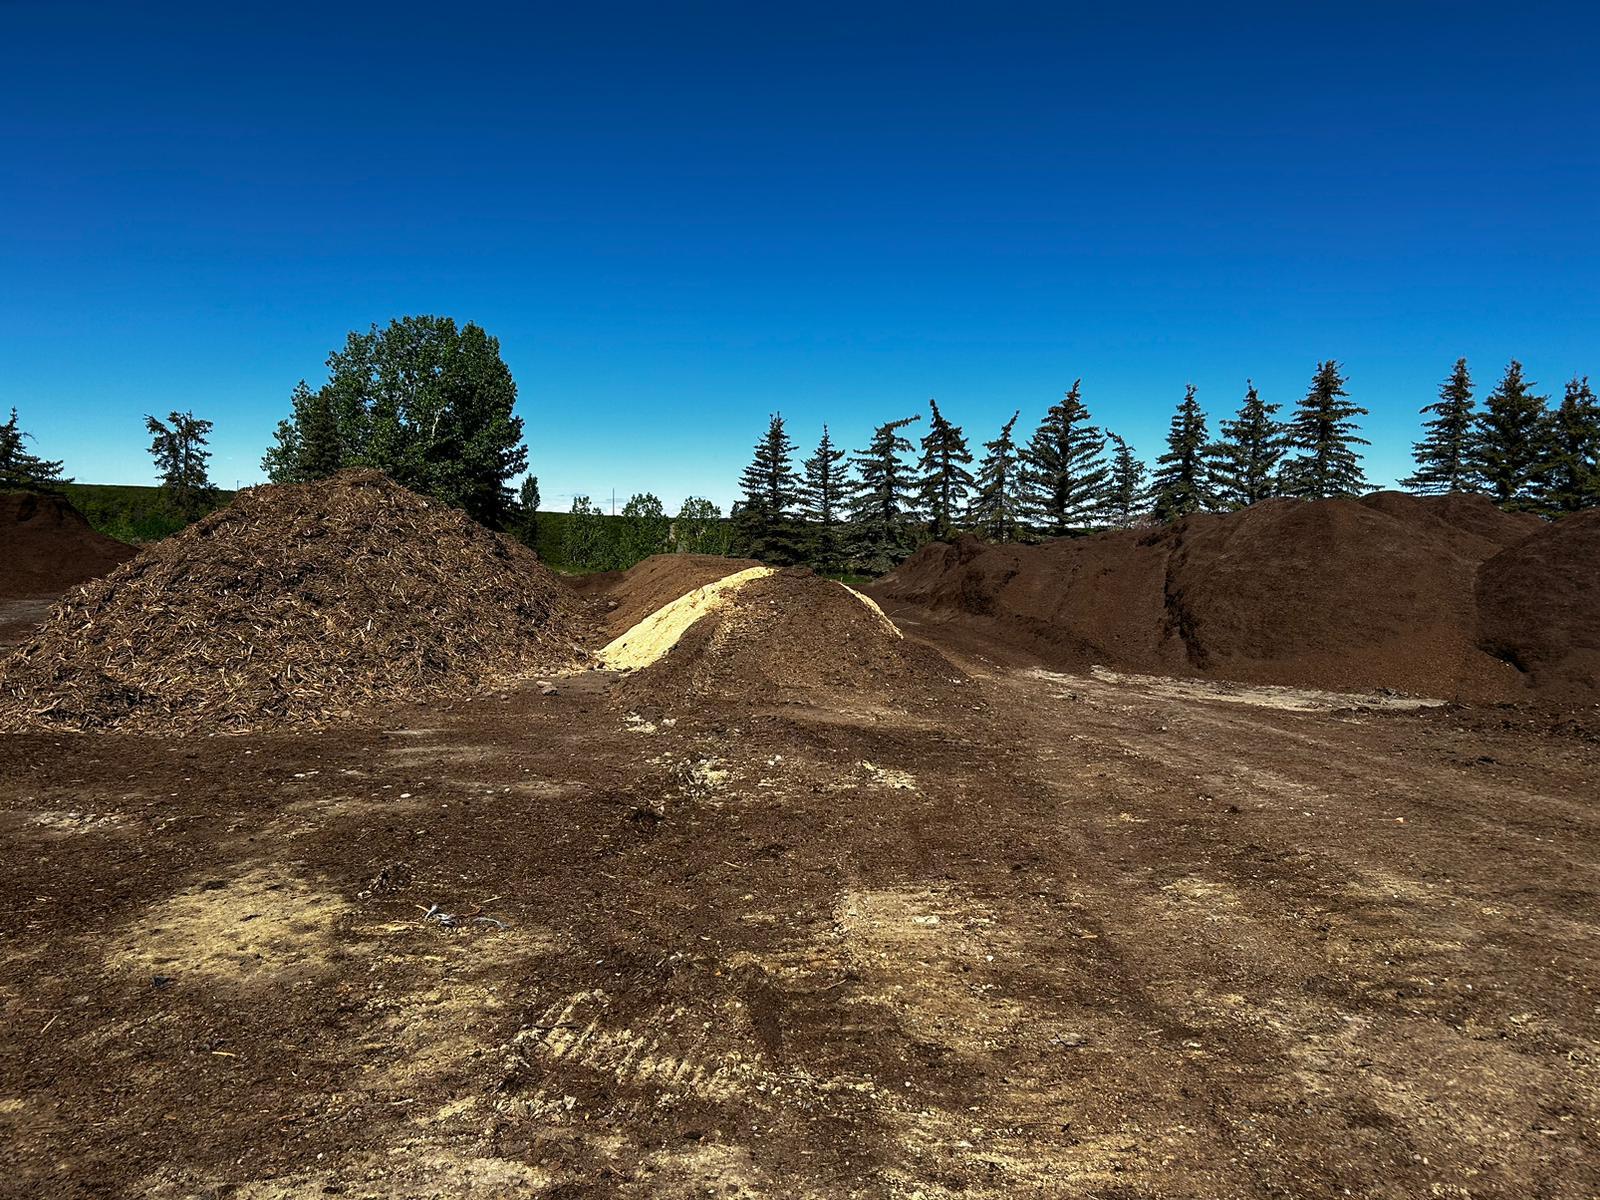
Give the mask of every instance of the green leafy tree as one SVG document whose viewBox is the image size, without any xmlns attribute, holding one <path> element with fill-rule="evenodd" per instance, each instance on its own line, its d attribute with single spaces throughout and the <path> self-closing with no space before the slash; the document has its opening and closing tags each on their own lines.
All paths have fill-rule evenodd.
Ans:
<svg viewBox="0 0 1600 1200">
<path fill-rule="evenodd" d="M 975 479 L 975 493 L 967 514 L 968 524 L 981 535 L 995 542 L 1012 542 L 1022 535 L 1028 504 L 1026 470 L 1021 451 L 1014 439 L 1014 428 L 1020 415 L 1019 410 L 1003 426 L 997 438 L 984 444 L 985 453 Z"/>
<path fill-rule="evenodd" d="M 538 478 L 533 475 L 528 475 L 519 486 L 517 505 L 517 527 L 522 541 L 530 547 L 536 546 L 541 498 Z"/>
<path fill-rule="evenodd" d="M 1047 536 L 1063 536 L 1072 529 L 1094 524 L 1104 518 L 1108 469 L 1104 459 L 1105 440 L 1099 429 L 1090 422 L 1090 415 L 1081 398 L 1081 380 L 1076 380 L 1060 402 L 1050 407 L 1031 439 L 1026 454 L 1030 514 Z"/>
<path fill-rule="evenodd" d="M 376 467 L 408 487 L 460 508 L 484 523 L 501 528 L 517 509 L 508 481 L 527 467 L 522 421 L 513 412 L 517 389 L 496 340 L 472 322 L 460 327 L 449 317 L 408 316 L 364 333 L 354 332 L 327 358 L 328 382 L 314 392 L 302 382 L 291 395 L 291 415 L 280 423 L 262 465 L 273 482 L 294 482 L 323 477 L 348 466 Z"/>
<path fill-rule="evenodd" d="M 215 499 L 217 490 L 210 479 L 207 464 L 211 454 L 207 446 L 213 425 L 211 421 L 194 417 L 193 413 L 172 411 L 165 423 L 153 416 L 146 416 L 146 429 L 153 436 L 149 451 L 155 461 L 163 492 L 173 508 L 187 519 L 192 520 L 203 514 Z"/>
<path fill-rule="evenodd" d="M 1472 490 L 1475 431 L 1473 386 L 1466 359 L 1460 357 L 1439 390 L 1439 400 L 1421 409 L 1424 415 L 1435 414 L 1424 423 L 1424 437 L 1412 447 L 1416 470 L 1401 485 L 1421 494 L 1440 494 Z"/>
<path fill-rule="evenodd" d="M 934 399 L 930 398 L 931 419 L 928 434 L 921 439 L 921 449 L 919 490 L 922 511 L 927 517 L 929 530 L 935 539 L 948 539 L 952 532 L 955 518 L 962 510 L 975 482 L 970 469 L 973 458 L 962 430 L 943 417 Z"/>
<path fill-rule="evenodd" d="M 1538 489 L 1541 506 L 1550 512 L 1567 513 L 1600 506 L 1600 403 L 1586 378 L 1569 380 L 1562 402 L 1550 415 L 1545 436 L 1546 460 L 1539 474 Z"/>
<path fill-rule="evenodd" d="M 1367 486 L 1356 447 L 1371 444 L 1357 435 L 1354 417 L 1366 415 L 1368 411 L 1349 402 L 1337 361 L 1320 362 L 1306 397 L 1300 401 L 1286 429 L 1286 445 L 1297 454 L 1283 465 L 1280 483 L 1283 494 L 1301 498 L 1316 499 L 1359 494 Z"/>
<path fill-rule="evenodd" d="M 602 570 L 611 567 L 614 556 L 612 542 L 604 514 L 584 495 L 574 496 L 569 516 L 563 531 L 562 556 L 569 568 L 580 570 Z"/>
<path fill-rule="evenodd" d="M 781 414 L 772 414 L 766 432 L 754 447 L 753 460 L 740 477 L 743 502 L 735 520 L 737 538 L 743 551 L 750 556 L 769 563 L 790 564 L 800 561 L 802 555 L 801 538 L 796 513 L 800 495 L 800 481 L 792 465 L 795 445 L 786 432 Z"/>
<path fill-rule="evenodd" d="M 673 523 L 672 536 L 675 549 L 681 553 L 719 555 L 727 555 L 730 543 L 730 531 L 728 523 L 723 520 L 720 507 L 708 499 L 690 496 L 685 498 Z"/>
<path fill-rule="evenodd" d="M 1145 464 L 1139 460 L 1125 440 L 1115 433 L 1108 433 L 1111 450 L 1108 484 L 1108 499 L 1106 515 L 1111 524 L 1119 528 L 1129 528 L 1138 522 L 1147 492 Z"/>
<path fill-rule="evenodd" d="M 668 551 L 671 523 L 659 498 L 652 493 L 634 494 L 624 506 L 619 521 L 618 539 L 621 559 L 619 565 L 627 567 L 653 555 Z"/>
<path fill-rule="evenodd" d="M 804 462 L 799 491 L 799 510 L 810 539 L 810 559 L 819 571 L 837 573 L 843 569 L 845 548 L 844 529 L 847 470 L 842 464 L 846 452 L 832 443 L 829 429 L 825 423 L 816 451 Z"/>
<path fill-rule="evenodd" d="M 1275 418 L 1280 405 L 1263 403 L 1253 382 L 1247 380 L 1247 393 L 1235 418 L 1221 422 L 1222 439 L 1214 449 L 1213 482 L 1219 507 L 1241 509 L 1276 494 L 1279 462 L 1284 456 L 1283 427 Z"/>
<path fill-rule="evenodd" d="M 1192 513 L 1216 508 L 1216 498 L 1211 485 L 1210 445 L 1205 414 L 1197 402 L 1195 385 L 1190 384 L 1171 421 L 1167 438 L 1168 450 L 1158 460 L 1150 488 L 1155 514 L 1160 521 L 1170 521 Z"/>
<path fill-rule="evenodd" d="M 1539 477 L 1548 453 L 1546 397 L 1535 393 L 1533 384 L 1524 378 L 1522 364 L 1514 359 L 1477 417 L 1472 463 L 1476 477 L 1498 505 L 1511 510 L 1532 510 L 1539 506 Z"/>
<path fill-rule="evenodd" d="M 915 541 L 912 525 L 915 517 L 912 471 L 902 458 L 913 446 L 899 431 L 921 419 L 919 415 L 884 423 L 876 428 L 867 448 L 849 458 L 857 477 L 852 485 L 849 506 L 852 559 L 860 570 L 877 575 L 891 569 L 911 552 Z"/>
<path fill-rule="evenodd" d="M 20 428 L 17 408 L 12 408 L 9 420 L 0 425 L 0 487 L 46 491 L 73 481 L 62 476 L 64 464 L 62 460 L 45 460 L 27 450 L 26 443 L 34 440 L 31 435 Z"/>
</svg>

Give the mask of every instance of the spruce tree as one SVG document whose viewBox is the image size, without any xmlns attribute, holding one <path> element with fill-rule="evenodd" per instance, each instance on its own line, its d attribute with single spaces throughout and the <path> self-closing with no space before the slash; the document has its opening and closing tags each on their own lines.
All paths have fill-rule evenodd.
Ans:
<svg viewBox="0 0 1600 1200">
<path fill-rule="evenodd" d="M 1215 497 L 1211 485 L 1210 445 L 1205 415 L 1197 401 L 1195 386 L 1190 384 L 1171 421 L 1167 442 L 1168 450 L 1158 460 L 1151 487 L 1154 512 L 1158 520 L 1170 521 L 1189 514 L 1215 507 Z"/>
<path fill-rule="evenodd" d="M 1546 397 L 1533 392 L 1534 384 L 1524 379 L 1522 364 L 1514 359 L 1476 418 L 1476 433 L 1472 463 L 1476 478 L 1500 507 L 1515 510 L 1532 510 L 1538 506 L 1539 475 L 1547 453 Z"/>
<path fill-rule="evenodd" d="M 841 464 L 846 452 L 832 443 L 826 423 L 815 453 L 804 462 L 799 492 L 799 508 L 808 533 L 810 558 L 816 570 L 835 574 L 843 569 L 845 548 L 843 535 L 846 470 Z"/>
<path fill-rule="evenodd" d="M 210 479 L 207 466 L 211 453 L 207 447 L 214 422 L 194 417 L 193 413 L 172 411 L 166 422 L 147 415 L 146 428 L 153 438 L 149 451 L 156 463 L 164 494 L 175 510 L 192 522 L 211 506 L 217 490 Z"/>
<path fill-rule="evenodd" d="M 1413 454 L 1417 470 L 1402 482 L 1402 486 L 1422 494 L 1441 494 L 1471 490 L 1475 429 L 1472 383 L 1465 358 L 1458 358 L 1450 375 L 1440 387 L 1438 401 L 1422 408 L 1422 414 L 1436 414 L 1424 424 L 1424 439 L 1414 444 Z"/>
<path fill-rule="evenodd" d="M 1283 427 L 1274 417 L 1281 406 L 1263 402 L 1253 381 L 1247 380 L 1247 392 L 1235 418 L 1221 422 L 1222 439 L 1215 448 L 1213 472 L 1217 503 L 1223 508 L 1240 509 L 1277 494 L 1278 466 L 1284 454 Z"/>
<path fill-rule="evenodd" d="M 914 541 L 912 522 L 915 515 L 912 472 L 901 456 L 910 452 L 913 446 L 899 431 L 920 419 L 921 414 L 878 425 L 867 448 L 849 458 L 856 472 L 849 502 L 852 558 L 859 569 L 870 574 L 880 574 L 892 568 L 910 552 Z"/>
<path fill-rule="evenodd" d="M 954 522 L 974 484 L 974 477 L 968 468 L 973 460 L 962 429 L 943 418 L 935 400 L 930 398 L 931 419 L 929 433 L 921 439 L 920 479 L 919 484 L 922 511 L 927 517 L 929 530 L 935 539 L 949 539 Z"/>
<path fill-rule="evenodd" d="M 1075 528 L 1093 524 L 1103 517 L 1106 500 L 1107 467 L 1103 457 L 1105 440 L 1098 428 L 1090 423 L 1090 415 L 1081 398 L 1081 380 L 1076 380 L 1060 402 L 1050 408 L 1031 439 L 1026 454 L 1030 512 L 1047 536 L 1063 536 Z"/>
<path fill-rule="evenodd" d="M 1349 402 L 1337 361 L 1329 360 L 1319 364 L 1306 397 L 1298 403 L 1295 414 L 1286 427 L 1285 441 L 1289 449 L 1299 452 L 1284 464 L 1281 474 L 1281 489 L 1284 495 L 1312 499 L 1359 494 L 1367 485 L 1355 446 L 1371 444 L 1357 435 L 1354 417 L 1368 414 L 1367 410 Z"/>
<path fill-rule="evenodd" d="M 1129 528 L 1137 522 L 1146 494 L 1146 467 L 1136 456 L 1126 441 L 1116 433 L 1108 433 L 1111 447 L 1107 512 L 1107 517 L 1111 524 L 1119 528 Z"/>
<path fill-rule="evenodd" d="M 791 464 L 795 445 L 786 433 L 782 416 L 775 413 L 770 417 L 768 430 L 755 445 L 752 463 L 741 474 L 740 485 L 745 496 L 736 523 L 736 534 L 743 552 L 764 562 L 785 565 L 800 561 L 802 554 L 796 511 L 799 498 L 800 481 Z"/>
<path fill-rule="evenodd" d="M 72 481 L 62 475 L 64 463 L 60 460 L 45 460 L 27 450 L 25 443 L 33 440 L 32 436 L 21 429 L 17 410 L 12 408 L 9 420 L 0 425 L 0 488 L 17 488 L 45 491 Z"/>
<path fill-rule="evenodd" d="M 1537 482 L 1540 506 L 1551 513 L 1567 513 L 1600 506 L 1600 403 L 1586 378 L 1569 380 L 1562 403 L 1549 416 L 1545 439 L 1546 457 Z"/>
<path fill-rule="evenodd" d="M 1009 542 L 1017 539 L 1022 533 L 1027 503 L 1025 468 L 1020 451 L 1014 440 L 1013 431 L 1020 414 L 1019 410 L 1002 428 L 998 437 L 984 444 L 985 453 L 975 481 L 975 494 L 967 513 L 967 522 L 978 534 L 996 542 Z"/>
</svg>

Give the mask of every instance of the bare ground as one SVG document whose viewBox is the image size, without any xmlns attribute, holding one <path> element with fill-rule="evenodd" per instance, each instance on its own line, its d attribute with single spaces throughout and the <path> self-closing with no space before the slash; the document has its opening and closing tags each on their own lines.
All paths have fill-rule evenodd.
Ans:
<svg viewBox="0 0 1600 1200">
<path fill-rule="evenodd" d="M 10 1151 L 0 1191 L 14 1196 L 751 1197 L 1590 1197 L 1600 1191 L 1600 982 L 1597 811 L 1600 747 L 1582 731 L 1526 719 L 1101 673 L 1069 677 L 943 628 L 906 627 L 940 642 L 979 683 L 938 719 L 786 708 L 725 718 L 626 710 L 604 674 L 455 707 L 395 709 L 386 730 L 177 739 L 124 735 L 0 738 L 0 900 L 11 918 L 0 951 L 0 1126 Z M 453 928 L 424 914 L 434 905 L 465 920 Z"/>
</svg>

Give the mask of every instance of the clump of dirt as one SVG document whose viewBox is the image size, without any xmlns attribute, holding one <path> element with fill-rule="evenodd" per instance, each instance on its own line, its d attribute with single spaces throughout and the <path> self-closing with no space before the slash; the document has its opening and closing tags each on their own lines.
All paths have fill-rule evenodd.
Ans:
<svg viewBox="0 0 1600 1200">
<path fill-rule="evenodd" d="M 135 548 L 95 532 L 80 512 L 62 496 L 24 491 L 0 491 L 0 599 L 54 595 L 108 572 L 137 553 Z"/>
<path fill-rule="evenodd" d="M 1561 518 L 1530 537 L 1492 557 L 1481 568 L 1476 585 L 1482 648 L 1525 672 L 1533 689 L 1547 700 L 1600 701 L 1600 510 L 1589 510 Z"/>
<path fill-rule="evenodd" d="M 598 609 L 597 617 L 609 639 L 617 637 L 672 601 L 728 576 L 760 565 L 754 559 L 692 554 L 662 554 L 649 557 L 624 571 L 601 572 L 571 578 L 571 585 L 579 595 L 593 600 Z"/>
<path fill-rule="evenodd" d="M 974 540 L 926 547 L 877 587 L 884 597 L 984 623 L 998 637 L 1074 669 L 1099 664 L 1154 674 L 1185 674 L 1340 691 L 1387 688 L 1446 698 L 1509 699 L 1524 694 L 1524 680 L 1507 664 L 1480 649 L 1474 583 L 1480 564 L 1543 527 L 1538 518 L 1502 513 L 1481 496 L 1420 497 L 1379 492 L 1366 498 L 1319 501 L 1272 500 L 1233 514 L 1198 514 L 1157 530 L 1115 532 L 1030 546 L 986 546 Z"/>
<path fill-rule="evenodd" d="M 236 731 L 325 722 L 379 702 L 463 695 L 576 664 L 583 656 L 574 639 L 583 633 L 575 601 L 528 549 L 454 510 L 411 493 L 377 471 L 353 470 L 316 483 L 247 489 L 228 506 L 153 547 L 60 603 L 33 640 L 0 665 L 0 727 L 145 730 L 159 732 Z"/>
<path fill-rule="evenodd" d="M 722 602 L 691 625 L 665 655 L 628 678 L 622 687 L 631 702 L 670 708 L 691 701 L 699 705 L 745 707 L 753 703 L 787 703 L 823 707 L 909 710 L 947 701 L 970 680 L 932 648 L 908 641 L 871 599 L 800 567 L 756 577 L 724 595 Z"/>
</svg>

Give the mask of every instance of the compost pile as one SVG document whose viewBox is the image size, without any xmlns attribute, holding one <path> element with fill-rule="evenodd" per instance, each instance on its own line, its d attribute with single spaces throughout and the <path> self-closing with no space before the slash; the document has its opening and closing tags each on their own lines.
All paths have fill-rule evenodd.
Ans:
<svg viewBox="0 0 1600 1200">
<path fill-rule="evenodd" d="M 594 598 L 600 610 L 598 617 L 608 637 L 616 637 L 673 600 L 729 575 L 759 565 L 751 559 L 689 554 L 662 554 L 648 557 L 627 570 L 592 574 L 573 578 L 574 590 L 582 596 Z"/>
<path fill-rule="evenodd" d="M 624 691 L 630 702 L 672 708 L 691 702 L 698 705 L 744 707 L 750 704 L 799 704 L 843 710 L 884 709 L 910 710 L 945 703 L 971 684 L 966 676 L 930 647 L 908 641 L 872 601 L 802 567 L 759 575 L 728 592 L 713 609 L 693 622 L 665 654 L 624 681 Z"/>
<path fill-rule="evenodd" d="M 23 491 L 0 491 L 0 599 L 55 595 L 109 571 L 135 554 L 135 548 L 95 532 L 73 505 L 62 496 Z"/>
<path fill-rule="evenodd" d="M 1482 647 L 1526 673 L 1531 689 L 1550 700 L 1594 703 L 1600 699 L 1600 510 L 1589 510 L 1564 517 L 1485 562 L 1479 574 L 1477 589 Z"/>
<path fill-rule="evenodd" d="M 313 484 L 258 487 L 60 603 L 34 639 L 0 666 L 0 724 L 11 727 L 161 731 L 237 731 L 326 722 L 380 701 L 458 696 L 578 662 L 576 604 L 549 571 L 522 545 L 483 528 L 460 512 L 417 496 L 377 472 L 355 470 Z"/>
<path fill-rule="evenodd" d="M 1032 546 L 987 546 L 972 540 L 925 547 L 877 587 L 881 596 L 981 626 L 990 635 L 1073 669 L 1099 664 L 1127 670 L 1341 690 L 1391 689 L 1431 696 L 1489 701 L 1525 697 L 1528 680 L 1507 658 L 1481 648 L 1476 583 L 1480 565 L 1547 526 L 1536 517 L 1503 513 L 1481 496 L 1420 497 L 1379 492 L 1366 498 L 1317 501 L 1271 500 L 1233 514 L 1197 514 L 1160 529 L 1114 532 Z"/>
</svg>

